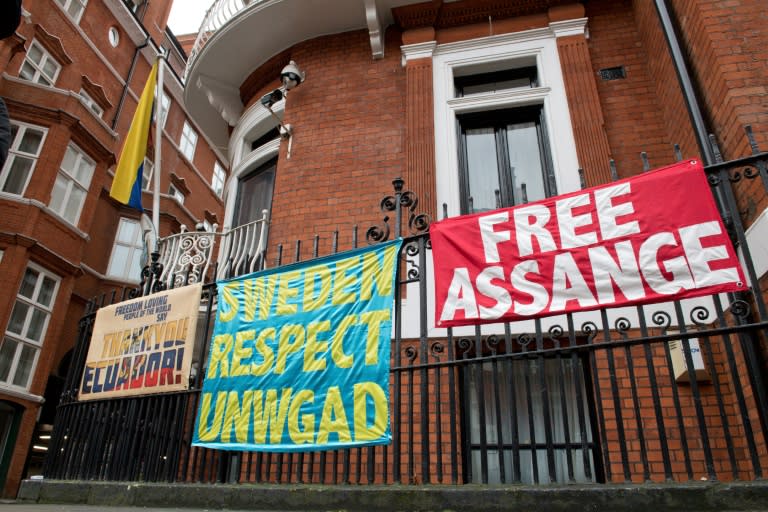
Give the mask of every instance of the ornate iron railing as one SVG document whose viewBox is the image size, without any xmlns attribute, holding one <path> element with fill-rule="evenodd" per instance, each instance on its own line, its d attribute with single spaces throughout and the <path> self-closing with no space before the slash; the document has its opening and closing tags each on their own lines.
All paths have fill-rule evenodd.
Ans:
<svg viewBox="0 0 768 512">
<path fill-rule="evenodd" d="M 222 232 L 210 231 L 188 231 L 186 226 L 182 226 L 181 232 L 161 239 L 159 243 L 159 262 L 161 271 L 159 280 L 166 289 L 183 285 L 220 279 L 252 272 L 263 268 L 268 226 L 268 210 L 263 210 L 261 219 Z M 217 246 L 219 250 L 215 265 L 211 263 Z"/>
<path fill-rule="evenodd" d="M 524 323 L 507 323 L 429 332 L 429 219 L 417 213 L 418 198 L 395 179 L 395 192 L 380 203 L 384 222 L 366 232 L 367 243 L 378 243 L 393 237 L 404 237 L 395 296 L 390 382 L 392 445 L 296 454 L 217 451 L 190 445 L 203 374 L 192 375 L 190 391 L 161 395 L 78 402 L 76 395 L 98 303 L 94 302 L 83 319 L 70 373 L 65 384 L 45 471 L 45 478 L 136 481 L 353 484 L 395 483 L 414 484 L 689 481 L 762 479 L 768 467 L 768 390 L 766 375 L 768 316 L 743 227 L 754 219 L 740 208 L 734 191 L 745 185 L 765 196 L 768 192 L 768 153 L 760 153 L 753 143 L 754 156 L 706 167 L 710 185 L 718 192 L 731 237 L 741 252 L 752 289 L 741 296 L 710 296 L 703 305 L 680 302 L 596 311 L 588 320 L 573 313 Z M 208 353 L 211 321 L 217 298 L 214 284 L 205 285 L 201 302 L 205 315 L 199 339 L 201 357 Z M 694 348 L 701 351 L 703 369 L 693 361 Z M 332 252 L 339 250 L 337 233 L 331 242 Z M 319 240 L 315 237 L 313 256 L 318 257 Z M 287 263 L 278 249 L 278 266 Z M 358 246 L 355 229 L 351 246 Z"/>
</svg>

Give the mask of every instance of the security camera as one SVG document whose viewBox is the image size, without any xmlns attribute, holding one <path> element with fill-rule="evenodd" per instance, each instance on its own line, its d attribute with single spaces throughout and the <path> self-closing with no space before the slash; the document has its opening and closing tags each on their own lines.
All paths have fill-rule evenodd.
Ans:
<svg viewBox="0 0 768 512">
<path fill-rule="evenodd" d="M 282 70 L 281 75 L 281 81 L 286 91 L 291 90 L 302 82 L 306 74 L 301 71 L 292 59 Z"/>
<path fill-rule="evenodd" d="M 270 109 L 274 104 L 283 99 L 283 94 L 280 89 L 276 89 L 261 97 L 260 102 L 262 105 L 268 109 Z"/>
</svg>

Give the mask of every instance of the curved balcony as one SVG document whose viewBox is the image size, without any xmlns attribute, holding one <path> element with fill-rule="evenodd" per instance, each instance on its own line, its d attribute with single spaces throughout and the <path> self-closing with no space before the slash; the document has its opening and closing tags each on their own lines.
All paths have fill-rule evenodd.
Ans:
<svg viewBox="0 0 768 512">
<path fill-rule="evenodd" d="M 188 60 L 185 75 L 185 102 L 189 113 L 214 144 L 226 152 L 228 137 L 228 126 L 235 126 L 243 110 L 239 87 L 251 73 L 273 56 L 298 43 L 325 35 L 368 28 L 371 38 L 372 53 L 374 58 L 383 56 L 383 30 L 392 20 L 391 8 L 415 2 L 407 0 L 216 0 L 207 12 Z"/>
</svg>

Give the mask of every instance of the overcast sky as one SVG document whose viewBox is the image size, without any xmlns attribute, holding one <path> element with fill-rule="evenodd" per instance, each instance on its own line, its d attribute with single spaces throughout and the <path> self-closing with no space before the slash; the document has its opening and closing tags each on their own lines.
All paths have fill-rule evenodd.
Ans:
<svg viewBox="0 0 768 512">
<path fill-rule="evenodd" d="M 214 0 L 175 0 L 170 13 L 168 24 L 174 34 L 179 35 L 193 33 L 197 33 L 206 11 L 212 5 Z"/>
</svg>

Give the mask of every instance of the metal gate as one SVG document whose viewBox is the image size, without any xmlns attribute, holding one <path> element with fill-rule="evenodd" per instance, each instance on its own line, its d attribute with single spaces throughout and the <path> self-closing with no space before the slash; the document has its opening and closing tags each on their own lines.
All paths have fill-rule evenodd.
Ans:
<svg viewBox="0 0 768 512">
<path fill-rule="evenodd" d="M 123 481 L 430 484 L 738 480 L 761 479 L 768 462 L 768 425 L 765 281 L 760 288 L 744 225 L 755 222 L 754 205 L 765 205 L 768 194 L 768 153 L 759 153 L 748 129 L 753 156 L 709 166 L 706 171 L 731 237 L 738 249 L 752 287 L 752 293 L 656 305 L 601 310 L 588 316 L 570 314 L 531 321 L 431 332 L 429 286 L 431 281 L 429 219 L 418 213 L 418 199 L 395 179 L 394 194 L 382 200 L 383 222 L 364 233 L 368 244 L 404 235 L 396 293 L 390 382 L 392 445 L 300 454 L 236 453 L 191 447 L 191 440 L 203 371 L 192 376 L 190 391 L 160 395 L 85 402 L 76 399 L 96 310 L 117 297 L 93 301 L 81 323 L 71 371 L 66 382 L 45 467 L 45 478 Z M 207 354 L 216 299 L 214 283 L 203 286 L 199 342 L 202 354 Z M 162 270 L 157 264 L 145 269 L 145 281 L 133 296 L 150 292 Z M 286 263 L 281 246 L 275 265 Z M 332 240 L 333 253 L 338 249 L 338 233 Z M 318 256 L 319 238 L 314 238 L 314 256 Z M 294 261 L 302 253 L 297 241 Z M 355 228 L 352 246 L 359 245 Z"/>
</svg>

